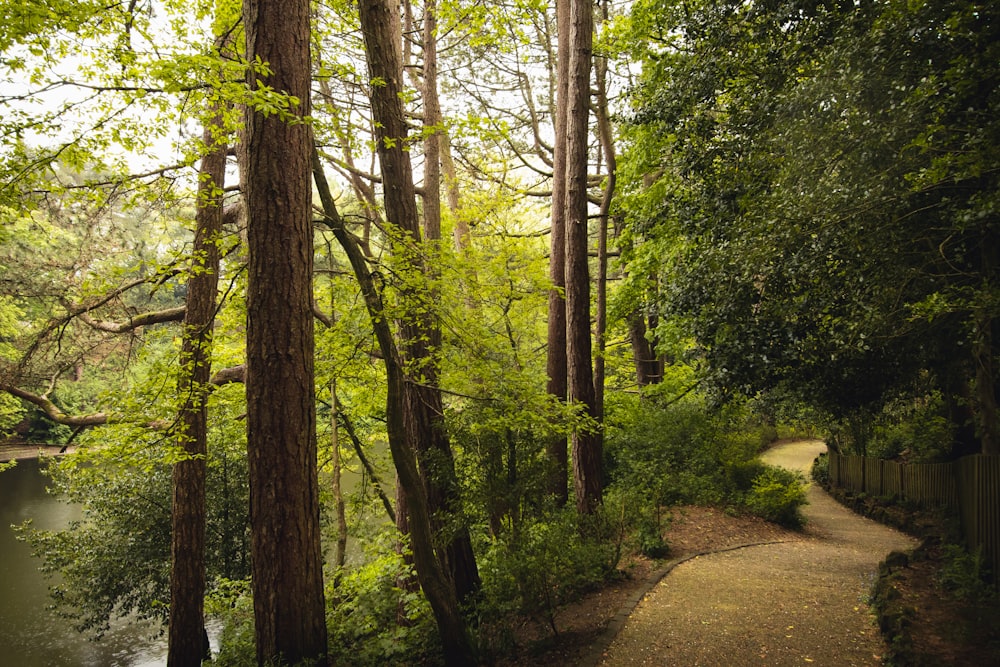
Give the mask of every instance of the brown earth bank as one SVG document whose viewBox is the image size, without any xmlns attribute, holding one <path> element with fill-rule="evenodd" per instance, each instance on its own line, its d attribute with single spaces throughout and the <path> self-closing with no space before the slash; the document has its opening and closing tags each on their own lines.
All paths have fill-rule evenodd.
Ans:
<svg viewBox="0 0 1000 667">
<path fill-rule="evenodd" d="M 72 445 L 63 452 L 64 446 L 60 445 L 51 445 L 40 443 L 6 443 L 0 445 L 0 462 L 7 462 L 13 460 L 33 459 L 42 456 L 52 456 L 74 450 Z"/>
<path fill-rule="evenodd" d="M 665 537 L 671 551 L 666 560 L 655 560 L 636 555 L 620 565 L 622 577 L 609 585 L 557 610 L 555 618 L 557 634 L 544 622 L 525 619 L 513 629 L 513 646 L 508 654 L 494 663 L 500 666 L 551 667 L 586 664 L 599 654 L 621 626 L 625 618 L 642 596 L 676 564 L 699 554 L 750 545 L 801 539 L 801 534 L 785 529 L 754 516 L 731 514 L 715 507 L 683 506 L 669 512 Z"/>
</svg>

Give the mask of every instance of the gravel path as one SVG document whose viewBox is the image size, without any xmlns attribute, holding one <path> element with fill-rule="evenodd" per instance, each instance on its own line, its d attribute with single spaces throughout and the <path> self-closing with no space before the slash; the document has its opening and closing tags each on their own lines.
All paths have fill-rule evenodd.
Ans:
<svg viewBox="0 0 1000 667">
<path fill-rule="evenodd" d="M 598 664 L 610 667 L 641 665 L 672 666 L 802 665 L 807 664 L 837 667 L 880 664 L 885 646 L 864 601 L 879 563 L 889 551 L 916 547 L 914 540 L 844 509 L 819 488 L 810 485 L 805 513 L 808 523 L 804 534 L 785 542 L 704 555 L 680 564 L 641 600 Z M 826 448 L 821 441 L 799 441 L 778 445 L 764 456 L 771 463 L 806 473 L 816 455 Z"/>
</svg>

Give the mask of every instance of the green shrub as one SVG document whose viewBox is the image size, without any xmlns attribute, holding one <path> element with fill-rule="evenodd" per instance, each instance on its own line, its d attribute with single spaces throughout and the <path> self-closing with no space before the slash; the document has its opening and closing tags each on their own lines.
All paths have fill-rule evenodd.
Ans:
<svg viewBox="0 0 1000 667">
<path fill-rule="evenodd" d="M 356 666 L 417 663 L 437 653 L 439 645 L 435 623 L 426 599 L 420 591 L 401 587 L 400 582 L 413 580 L 415 573 L 401 555 L 391 550 L 385 550 L 362 565 L 347 568 L 327 578 L 327 617 L 331 663 Z"/>
<path fill-rule="evenodd" d="M 814 461 L 811 468 L 811 476 L 814 481 L 821 486 L 825 487 L 829 486 L 830 481 L 829 460 L 829 455 L 825 452 L 821 452 Z"/>
<path fill-rule="evenodd" d="M 800 476 L 765 465 L 758 457 L 767 429 L 746 405 L 736 404 L 711 412 L 700 399 L 693 397 L 664 407 L 640 403 L 619 410 L 609 417 L 606 441 L 609 460 L 608 474 L 612 481 L 612 491 L 630 502 L 623 506 L 624 525 L 633 532 L 637 550 L 650 555 L 664 553 L 665 548 L 653 518 L 660 507 L 681 504 L 725 505 L 746 510 L 785 525 L 798 526 L 803 522 L 798 508 L 806 501 Z"/>
<path fill-rule="evenodd" d="M 802 526 L 804 522 L 800 507 L 806 503 L 805 487 L 800 476 L 793 472 L 769 465 L 764 471 L 754 479 L 752 487 L 746 499 L 746 505 L 753 513 L 775 523 L 788 527 L 797 528 Z"/>
<path fill-rule="evenodd" d="M 663 528 L 660 521 L 645 514 L 638 525 L 637 537 L 638 545 L 638 551 L 645 556 L 656 559 L 662 559 L 668 557 L 671 549 L 663 536 Z"/>
<path fill-rule="evenodd" d="M 690 400 L 663 408 L 647 405 L 636 405 L 609 417 L 606 439 L 607 474 L 613 485 L 641 492 L 650 504 L 669 505 L 691 503 L 717 503 L 723 499 L 723 452 L 725 445 L 718 423 L 698 400 Z"/>
<path fill-rule="evenodd" d="M 755 480 L 767 470 L 768 466 L 758 458 L 754 459 L 734 462 L 726 466 L 726 477 L 729 484 L 729 490 L 744 493 L 749 492 L 753 487 Z"/>
<path fill-rule="evenodd" d="M 942 548 L 942 567 L 938 574 L 938 584 L 956 598 L 973 602 L 982 602 L 996 597 L 996 592 L 989 583 L 989 568 L 980 548 L 971 553 L 963 547 L 955 544 L 944 544 Z"/>
<path fill-rule="evenodd" d="M 670 513 L 660 506 L 650 502 L 642 490 L 615 486 L 606 491 L 602 510 L 607 518 L 608 523 L 614 527 L 615 539 L 619 549 L 629 553 L 638 552 L 650 558 L 659 559 L 666 558 L 671 550 L 663 535 L 666 528 L 669 524 Z"/>
<path fill-rule="evenodd" d="M 250 579 L 234 580 L 219 580 L 206 597 L 205 614 L 221 622 L 222 630 L 219 640 L 219 653 L 213 657 L 212 666 L 217 667 L 253 667 L 257 664 L 254 629 L 254 615 Z"/>
<path fill-rule="evenodd" d="M 606 580 L 614 571 L 616 552 L 613 541 L 592 526 L 582 526 L 575 510 L 567 508 L 541 520 L 524 523 L 516 534 L 512 532 L 493 542 L 478 561 L 483 581 L 483 601 L 479 608 L 485 622 L 494 623 L 513 614 L 524 614 L 549 627 L 556 633 L 555 612 L 557 606 L 575 598 Z M 590 521 L 601 521 L 601 517 L 592 517 Z"/>
<path fill-rule="evenodd" d="M 400 582 L 413 575 L 410 566 L 394 550 L 386 549 L 363 564 L 328 574 L 326 592 L 329 657 L 331 664 L 358 667 L 392 664 L 438 664 L 440 660 L 438 634 L 428 603 L 420 591 L 401 588 Z M 222 583 L 207 597 L 206 612 L 223 623 L 219 653 L 212 662 L 217 667 L 256 667 L 253 602 L 248 580 Z"/>
</svg>

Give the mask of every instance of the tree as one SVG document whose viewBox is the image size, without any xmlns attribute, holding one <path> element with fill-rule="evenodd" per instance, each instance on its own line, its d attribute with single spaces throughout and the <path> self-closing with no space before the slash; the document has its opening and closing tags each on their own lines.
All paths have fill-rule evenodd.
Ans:
<svg viewBox="0 0 1000 667">
<path fill-rule="evenodd" d="M 181 378 L 177 386 L 183 402 L 179 412 L 178 442 L 190 457 L 174 465 L 171 522 L 171 595 L 168 652 L 168 665 L 191 665 L 210 655 L 204 621 L 206 492 L 205 487 L 208 428 L 207 400 L 212 372 L 211 350 L 213 325 L 216 314 L 223 212 L 223 193 L 226 163 L 226 146 L 217 136 L 223 129 L 223 119 L 218 110 L 206 125 L 203 136 L 206 148 L 199 172 L 196 219 L 191 275 L 188 279 L 180 358 Z"/>
<path fill-rule="evenodd" d="M 244 1 L 249 93 L 266 96 L 274 90 L 287 97 L 287 107 L 276 114 L 272 106 L 247 107 L 241 176 L 248 217 L 247 354 L 246 370 L 248 450 L 250 468 L 255 630 L 259 665 L 276 659 L 294 663 L 325 664 L 327 647 L 319 521 L 312 306 L 313 241 L 311 208 L 312 136 L 309 125 L 311 76 L 309 2 Z"/>
<path fill-rule="evenodd" d="M 566 286 L 566 183 L 567 113 L 568 104 L 570 11 L 569 0 L 556 0 L 557 43 L 555 139 L 553 153 L 553 165 L 550 242 L 550 277 L 553 285 L 549 292 L 548 310 L 547 363 L 547 391 L 560 401 L 567 401 L 568 387 L 566 339 L 567 335 L 565 290 Z M 567 473 L 569 461 L 566 436 L 552 435 L 547 448 L 551 468 L 548 491 L 560 506 L 568 501 Z"/>
<path fill-rule="evenodd" d="M 678 257 L 679 272 L 660 272 L 668 311 L 690 322 L 719 392 L 788 391 L 837 418 L 856 421 L 877 412 L 890 396 L 912 392 L 927 373 L 953 404 L 974 404 L 984 451 L 990 448 L 996 389 L 993 299 L 997 277 L 991 249 L 996 247 L 992 223 L 997 155 L 995 100 L 986 94 L 997 74 L 989 54 L 996 32 L 990 9 L 975 2 L 958 1 L 919 7 L 897 3 L 858 6 L 756 6 L 707 3 L 669 12 L 636 11 L 632 20 L 659 40 L 649 51 L 637 110 L 634 152 L 650 162 L 662 197 L 631 220 L 632 233 L 646 241 L 635 259 L 637 270 L 661 257 Z"/>
<path fill-rule="evenodd" d="M 410 529 L 418 577 L 437 618 L 448 664 L 462 664 L 472 659 L 467 632 L 458 610 L 458 600 L 473 594 L 480 584 L 467 528 L 461 523 L 445 536 L 436 557 L 424 521 L 431 521 L 431 511 L 453 516 L 458 508 L 453 457 L 442 420 L 443 408 L 433 355 L 438 352 L 427 347 L 441 336 L 419 307 L 404 313 L 399 348 L 383 333 L 381 340 L 389 383 L 387 413 L 400 421 L 388 424 L 393 457 L 411 518 Z M 418 262 L 421 238 L 412 170 L 406 147 L 408 134 L 401 96 L 402 61 L 399 46 L 398 17 L 386 3 L 377 0 L 360 3 L 359 8 L 369 74 L 373 83 L 371 98 L 383 185 L 385 211 L 395 246 L 394 252 L 405 263 Z M 420 465 L 421 483 L 414 483 L 409 461 L 412 454 L 401 450 L 412 446 Z M 381 301 L 370 299 L 373 318 L 383 318 Z M 404 292 L 404 297 L 415 306 L 416 294 Z M 410 269 L 423 270 L 419 263 Z"/>
<path fill-rule="evenodd" d="M 317 152 L 313 158 L 314 175 L 324 212 L 324 222 L 330 227 L 347 256 L 357 279 L 382 353 L 386 376 L 386 432 L 399 486 L 403 489 L 407 502 L 409 534 L 418 581 L 434 613 L 449 664 L 468 664 L 472 654 L 465 623 L 460 614 L 454 583 L 449 580 L 443 565 L 436 555 L 428 500 L 419 471 L 416 453 L 407 436 L 404 364 L 385 315 L 383 296 L 358 240 L 348 230 L 338 211 Z M 396 513 L 402 511 L 397 504 Z"/>
<path fill-rule="evenodd" d="M 592 513 L 601 502 L 602 492 L 601 472 L 602 458 L 598 425 L 592 421 L 598 417 L 593 376 L 590 317 L 588 147 L 589 141 L 590 78 L 593 36 L 592 4 L 588 1 L 574 0 L 569 3 L 570 17 L 568 78 L 565 109 L 567 145 L 566 150 L 565 204 L 566 208 L 565 227 L 566 352 L 569 402 L 591 419 L 575 430 L 573 436 L 573 465 L 577 509 L 582 513 Z"/>
</svg>

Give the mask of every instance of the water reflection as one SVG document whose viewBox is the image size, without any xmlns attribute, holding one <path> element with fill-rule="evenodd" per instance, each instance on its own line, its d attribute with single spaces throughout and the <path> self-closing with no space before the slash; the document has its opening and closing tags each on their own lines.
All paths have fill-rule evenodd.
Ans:
<svg viewBox="0 0 1000 667">
<path fill-rule="evenodd" d="M 74 631 L 71 623 L 49 611 L 48 582 L 37 569 L 41 562 L 32 557 L 28 545 L 17 541 L 10 526 L 31 519 L 36 527 L 42 529 L 60 528 L 79 515 L 79 509 L 60 502 L 45 492 L 46 479 L 37 460 L 24 460 L 12 469 L 0 473 L 0 664 L 22 667 L 155 667 L 166 664 L 165 640 L 150 639 L 148 630 L 132 627 L 115 628 L 97 643 Z"/>
</svg>

